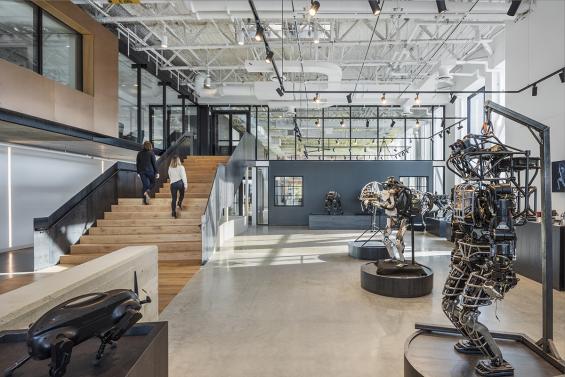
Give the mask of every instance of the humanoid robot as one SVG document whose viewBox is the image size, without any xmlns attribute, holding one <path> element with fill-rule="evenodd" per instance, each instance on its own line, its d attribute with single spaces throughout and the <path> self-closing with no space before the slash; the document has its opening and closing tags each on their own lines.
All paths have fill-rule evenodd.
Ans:
<svg viewBox="0 0 565 377">
<path fill-rule="evenodd" d="M 480 307 L 490 305 L 494 301 L 503 299 L 506 293 L 519 282 L 513 269 L 516 239 L 515 226 L 523 224 L 526 217 L 532 213 L 529 203 L 535 189 L 532 184 L 539 169 L 539 159 L 530 157 L 528 152 L 505 145 L 493 135 L 491 127 L 483 127 L 483 135 L 468 135 L 451 146 L 452 153 L 447 162 L 448 168 L 465 181 L 453 189 L 453 216 L 452 221 L 454 246 L 449 275 L 444 285 L 442 307 L 445 314 L 465 338 L 454 345 L 455 350 L 461 353 L 484 355 L 485 359 L 480 360 L 474 369 L 481 376 L 513 376 L 513 367 L 504 359 L 500 349 L 486 326 L 479 321 Z"/>
<path fill-rule="evenodd" d="M 379 197 L 378 206 L 384 209 L 387 216 L 387 225 L 384 234 L 383 241 L 391 259 L 399 261 L 398 267 L 405 265 L 404 250 L 405 249 L 404 238 L 412 211 L 413 201 L 414 197 L 411 190 L 393 177 L 388 177 L 383 184 L 383 189 Z M 391 238 L 394 226 L 398 226 L 394 241 Z"/>
<path fill-rule="evenodd" d="M 422 220 L 425 226 L 426 224 L 426 219 L 431 216 L 444 219 L 446 221 L 451 221 L 452 210 L 450 201 L 447 195 L 439 195 L 435 193 L 426 192 L 422 194 L 421 212 Z"/>
</svg>

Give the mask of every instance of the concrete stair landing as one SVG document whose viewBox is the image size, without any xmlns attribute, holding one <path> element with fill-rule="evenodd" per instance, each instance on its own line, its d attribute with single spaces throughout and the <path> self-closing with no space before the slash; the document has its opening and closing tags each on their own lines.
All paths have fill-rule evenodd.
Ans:
<svg viewBox="0 0 565 377">
<path fill-rule="evenodd" d="M 200 221 L 206 207 L 216 170 L 218 165 L 227 163 L 229 156 L 189 156 L 183 163 L 187 173 L 189 190 L 185 195 L 182 210 L 177 210 L 178 219 L 172 218 L 170 203 L 171 197 L 169 180 L 165 183 L 151 200 L 149 205 L 144 205 L 141 198 L 119 198 L 118 203 L 112 206 L 110 212 L 105 212 L 103 219 L 97 220 L 96 225 L 90 228 L 87 234 L 82 236 L 78 244 L 71 246 L 70 253 L 61 257 L 59 263 L 66 265 L 77 265 L 130 245 L 155 244 L 159 249 L 159 311 L 162 311 L 191 278 L 199 271 L 202 259 Z"/>
</svg>

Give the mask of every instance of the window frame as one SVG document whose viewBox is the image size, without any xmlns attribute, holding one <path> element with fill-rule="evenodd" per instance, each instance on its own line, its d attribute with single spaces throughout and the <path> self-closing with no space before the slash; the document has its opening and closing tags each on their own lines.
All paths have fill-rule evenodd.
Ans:
<svg viewBox="0 0 565 377">
<path fill-rule="evenodd" d="M 274 207 L 287 207 L 291 208 L 298 207 L 304 207 L 304 176 L 288 176 L 284 175 L 286 176 L 274 176 L 273 179 L 273 203 Z M 277 178 L 286 178 L 284 179 L 291 178 L 300 178 L 301 182 L 302 182 L 301 189 L 301 204 L 299 205 L 291 205 L 283 204 L 285 205 L 277 204 L 277 199 L 276 201 L 277 196 L 284 196 L 282 195 L 277 195 L 277 187 L 288 187 L 286 186 L 277 186 Z M 295 196 L 293 196 L 293 202 L 295 202 Z M 297 187 L 293 185 L 292 187 Z"/>
</svg>

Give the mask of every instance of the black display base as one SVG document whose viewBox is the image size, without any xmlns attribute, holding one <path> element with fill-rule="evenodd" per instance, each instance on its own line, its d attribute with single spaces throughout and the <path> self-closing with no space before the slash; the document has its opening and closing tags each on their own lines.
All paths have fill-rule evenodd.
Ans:
<svg viewBox="0 0 565 377">
<path fill-rule="evenodd" d="M 65 377 L 164 377 L 168 376 L 168 332 L 167 322 L 147 322 L 134 325 L 118 342 L 115 348 L 107 347 L 106 351 L 98 365 L 94 363 L 96 352 L 101 341 L 96 338 L 90 339 L 74 347 Z M 27 354 L 26 337 L 27 330 L 0 331 L 0 372 L 2 376 L 5 369 Z M 14 372 L 13 377 L 27 376 L 40 377 L 48 377 L 50 359 L 37 361 L 32 359 Z"/>
<path fill-rule="evenodd" d="M 375 240 L 365 241 L 349 241 L 348 244 L 349 256 L 356 259 L 365 260 L 370 260 L 374 261 L 389 258 L 389 255 L 387 250 L 383 243 L 379 238 Z"/>
<path fill-rule="evenodd" d="M 452 328 L 453 333 L 447 333 L 435 331 L 419 330 L 412 334 L 405 343 L 404 358 L 404 377 L 453 377 L 457 376 L 472 377 L 480 377 L 475 371 L 475 366 L 480 359 L 485 359 L 480 355 L 462 354 L 454 350 L 454 343 L 463 338 Z M 534 344 L 530 339 L 521 334 L 505 333 L 492 333 L 502 351 L 505 360 L 514 367 L 514 377 L 538 377 L 561 376 L 563 372 L 554 366 L 545 358 L 533 351 L 528 344 Z M 432 325 L 417 325 L 416 328 L 435 327 Z"/>
<path fill-rule="evenodd" d="M 433 271 L 426 266 L 417 264 L 419 272 L 416 272 L 413 265 L 410 265 L 403 271 L 401 267 L 397 272 L 392 273 L 388 267 L 385 275 L 377 273 L 377 263 L 371 262 L 361 266 L 361 287 L 369 292 L 384 296 L 404 298 L 420 297 L 431 293 L 433 286 Z"/>
</svg>

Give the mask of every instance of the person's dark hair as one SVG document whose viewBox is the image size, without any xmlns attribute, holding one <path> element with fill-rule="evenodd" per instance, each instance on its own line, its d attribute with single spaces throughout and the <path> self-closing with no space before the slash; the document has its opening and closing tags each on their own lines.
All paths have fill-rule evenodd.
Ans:
<svg viewBox="0 0 565 377">
<path fill-rule="evenodd" d="M 143 149 L 147 151 L 151 151 L 153 148 L 152 143 L 149 141 L 145 141 L 143 144 Z"/>
</svg>

